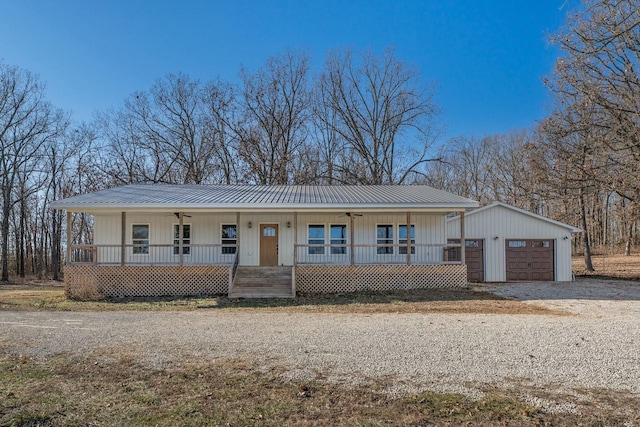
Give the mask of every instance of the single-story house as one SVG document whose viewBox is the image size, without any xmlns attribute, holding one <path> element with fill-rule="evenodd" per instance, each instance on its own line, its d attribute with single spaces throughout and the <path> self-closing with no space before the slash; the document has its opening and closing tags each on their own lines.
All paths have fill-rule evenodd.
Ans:
<svg viewBox="0 0 640 427">
<path fill-rule="evenodd" d="M 467 283 L 463 243 L 449 243 L 446 218 L 454 212 L 464 217 L 465 210 L 479 206 L 475 201 L 426 186 L 295 186 L 143 185 L 124 186 L 72 197 L 54 202 L 53 208 L 67 210 L 67 243 L 65 281 L 67 295 L 78 298 L 216 294 L 235 296 L 294 296 L 298 293 L 319 293 L 463 286 Z M 72 237 L 74 213 L 87 213 L 93 216 L 93 243 L 77 244 Z M 446 260 L 447 250 L 460 247 L 461 260 Z M 464 239 L 464 232 L 455 235 Z"/>
<path fill-rule="evenodd" d="M 463 218 L 466 252 L 465 257 L 470 281 L 500 282 L 511 281 L 572 281 L 571 256 L 571 234 L 583 230 L 500 202 L 495 202 L 467 213 Z M 461 215 L 447 219 L 447 236 L 449 243 L 460 243 Z M 460 250 L 455 248 L 449 251 L 447 259 L 452 260 L 460 259 L 456 252 Z"/>
</svg>

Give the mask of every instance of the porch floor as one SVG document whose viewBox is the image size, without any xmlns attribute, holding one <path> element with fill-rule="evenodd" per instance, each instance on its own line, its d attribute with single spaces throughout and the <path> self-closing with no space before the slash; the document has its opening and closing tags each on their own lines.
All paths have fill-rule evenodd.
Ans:
<svg viewBox="0 0 640 427">
<path fill-rule="evenodd" d="M 234 284 L 232 290 L 229 295 L 230 298 L 293 298 L 292 287 L 292 267 L 238 267 Z"/>
</svg>

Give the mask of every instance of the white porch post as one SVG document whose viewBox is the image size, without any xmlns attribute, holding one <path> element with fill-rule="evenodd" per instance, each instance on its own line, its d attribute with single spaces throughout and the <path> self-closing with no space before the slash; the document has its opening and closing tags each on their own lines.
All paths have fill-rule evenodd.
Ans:
<svg viewBox="0 0 640 427">
<path fill-rule="evenodd" d="M 126 212 L 122 211 L 124 212 L 121 212 L 121 256 L 120 265 L 123 266 L 125 265 L 126 245 Z"/>
<path fill-rule="evenodd" d="M 411 265 L 411 213 L 409 212 L 406 213 L 407 235 L 407 265 Z"/>
<path fill-rule="evenodd" d="M 297 264 L 298 252 L 297 244 L 298 246 L 297 229 L 297 212 L 293 212 L 293 239 L 294 245 L 293 264 L 294 266 Z"/>
<path fill-rule="evenodd" d="M 179 212 L 178 217 L 179 221 L 178 234 L 179 245 L 178 243 L 179 251 L 179 266 L 183 266 L 184 257 L 183 250 L 183 212 Z"/>
<path fill-rule="evenodd" d="M 240 212 L 237 212 L 236 215 L 236 257 L 238 261 L 238 265 L 240 262 L 240 226 L 241 216 Z"/>
<path fill-rule="evenodd" d="M 295 298 L 296 294 L 296 277 L 297 255 L 298 249 L 297 245 L 298 245 L 297 231 L 298 225 L 297 216 L 297 212 L 293 212 L 293 239 L 294 243 L 293 247 L 294 249 L 293 259 L 292 278 L 291 276 L 292 284 L 292 294 Z"/>
<path fill-rule="evenodd" d="M 355 265 L 354 240 L 355 233 L 354 226 L 354 216 L 355 216 L 353 212 L 349 212 L 350 224 L 350 265 Z"/>
<path fill-rule="evenodd" d="M 72 263 L 72 217 L 73 212 L 68 210 L 67 211 L 67 249 L 66 260 L 68 266 Z"/>
<path fill-rule="evenodd" d="M 461 251 L 461 264 L 464 265 L 466 264 L 465 250 L 466 246 L 465 237 L 465 224 L 464 226 L 465 213 L 463 210 L 460 214 L 460 233 L 461 239 L 460 237 Z"/>
</svg>

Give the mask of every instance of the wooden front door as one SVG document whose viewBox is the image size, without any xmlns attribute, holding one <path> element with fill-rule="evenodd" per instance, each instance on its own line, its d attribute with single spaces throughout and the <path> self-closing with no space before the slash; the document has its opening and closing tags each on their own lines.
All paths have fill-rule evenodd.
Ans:
<svg viewBox="0 0 640 427">
<path fill-rule="evenodd" d="M 260 224 L 260 266 L 278 266 L 278 224 Z"/>
</svg>

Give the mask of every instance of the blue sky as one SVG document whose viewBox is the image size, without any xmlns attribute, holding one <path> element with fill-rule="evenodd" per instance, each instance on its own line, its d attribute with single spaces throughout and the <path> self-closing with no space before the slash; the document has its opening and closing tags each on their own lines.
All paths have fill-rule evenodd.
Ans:
<svg viewBox="0 0 640 427">
<path fill-rule="evenodd" d="M 90 120 L 96 111 L 119 106 L 132 91 L 149 89 L 156 79 L 170 73 L 182 72 L 204 81 L 216 78 L 235 82 L 241 65 L 253 70 L 287 48 L 308 50 L 316 70 L 321 67 L 327 51 L 334 48 L 372 49 L 380 54 L 386 46 L 394 46 L 398 57 L 417 66 L 426 80 L 437 83 L 436 100 L 443 111 L 441 118 L 446 128 L 446 137 L 461 135 L 481 136 L 529 126 L 546 115 L 549 96 L 542 83 L 542 77 L 550 72 L 559 53 L 547 44 L 546 35 L 563 25 L 567 11 L 576 6 L 579 0 L 464 0 L 384 1 L 368 0 L 284 1 L 126 0 L 0 0 L 0 57 L 5 63 L 20 66 L 38 74 L 47 84 L 48 99 L 55 105 L 70 111 L 75 121 Z"/>
</svg>

